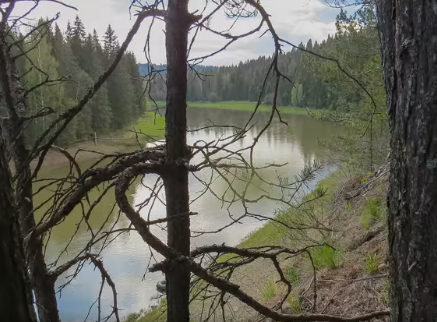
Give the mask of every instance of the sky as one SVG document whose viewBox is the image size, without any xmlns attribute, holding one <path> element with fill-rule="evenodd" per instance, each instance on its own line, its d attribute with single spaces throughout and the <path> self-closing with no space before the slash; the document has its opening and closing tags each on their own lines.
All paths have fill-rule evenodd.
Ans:
<svg viewBox="0 0 437 322">
<path fill-rule="evenodd" d="M 272 22 L 279 36 L 297 45 L 301 42 L 306 43 L 310 37 L 315 41 L 320 41 L 326 38 L 328 34 L 332 34 L 336 31 L 334 24 L 338 9 L 331 8 L 322 0 L 261 0 L 261 4 L 271 16 Z M 134 22 L 135 16 L 130 17 L 129 8 L 130 0 L 64 0 L 64 2 L 76 7 L 77 11 L 52 3 L 42 2 L 32 14 L 32 18 L 47 17 L 53 17 L 60 12 L 58 23 L 63 31 L 68 21 L 74 21 L 76 14 L 80 17 L 89 33 L 95 28 L 102 39 L 109 23 L 116 32 L 121 44 Z M 204 61 L 202 65 L 229 65 L 234 64 L 263 55 L 270 55 L 274 50 L 272 38 L 269 34 L 261 36 L 265 29 L 264 27 L 260 32 L 247 38 L 235 42 L 224 51 Z M 197 36 L 189 58 L 196 58 L 206 55 L 219 49 L 225 44 L 226 40 L 203 29 Z M 156 64 L 165 63 L 165 51 L 164 24 L 160 21 L 155 21 L 151 34 L 151 39 L 150 43 L 152 62 Z M 151 19 L 145 21 L 129 47 L 135 54 L 138 61 L 142 63 L 146 62 L 144 47 Z M 260 21 L 260 17 L 239 19 L 233 27 L 231 34 L 236 35 L 244 33 L 256 27 Z M 218 31 L 223 31 L 229 28 L 234 22 L 222 10 L 212 18 L 209 26 Z M 191 12 L 204 9 L 206 0 L 190 0 L 189 8 Z M 14 14 L 19 14 L 23 12 L 29 7 L 30 3 L 18 3 Z M 212 11 L 212 6 L 208 5 L 206 12 Z M 284 50 L 290 50 L 286 46 Z"/>
</svg>

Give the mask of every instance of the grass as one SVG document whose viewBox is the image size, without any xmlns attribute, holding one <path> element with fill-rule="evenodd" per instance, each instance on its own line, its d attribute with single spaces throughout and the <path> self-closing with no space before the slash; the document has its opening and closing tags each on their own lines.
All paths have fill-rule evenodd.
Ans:
<svg viewBox="0 0 437 322">
<path fill-rule="evenodd" d="M 263 296 L 263 300 L 267 301 L 275 297 L 276 295 L 276 287 L 275 283 L 271 278 L 267 283 L 262 293 Z"/>
<path fill-rule="evenodd" d="M 290 234 L 290 230 L 286 227 L 274 221 L 270 221 L 259 229 L 248 235 L 238 246 L 242 248 L 257 247 L 267 245 L 279 245 L 286 235 Z M 322 190 L 325 192 L 323 197 L 319 198 L 317 202 L 312 205 L 313 207 L 312 212 L 320 214 L 324 212 L 324 205 L 332 201 L 335 192 L 338 184 L 338 177 L 335 171 L 333 174 L 324 179 L 320 180 L 315 191 L 306 196 L 307 199 L 311 199 Z M 287 224 L 293 224 L 297 221 L 302 222 L 305 209 L 290 208 L 289 210 L 278 214 L 275 218 L 276 219 Z"/>
<path fill-rule="evenodd" d="M 363 226 L 366 230 L 369 230 L 372 225 L 376 222 L 382 220 L 385 214 L 385 209 L 384 207 L 380 205 L 379 201 L 375 198 L 370 198 L 365 204 L 362 212 L 361 219 Z"/>
<path fill-rule="evenodd" d="M 340 265 L 341 261 L 341 252 L 329 246 L 325 245 L 318 247 L 314 248 L 310 251 L 313 263 L 316 270 L 324 268 L 335 269 Z"/>
<path fill-rule="evenodd" d="M 287 299 L 288 303 L 289 303 L 292 310 L 294 314 L 298 314 L 302 313 L 301 305 L 301 301 L 299 296 L 294 295 L 290 294 Z"/>
<path fill-rule="evenodd" d="M 126 322 L 165 322 L 167 318 L 166 313 L 166 302 L 165 298 L 163 299 L 162 299 L 160 304 L 159 307 L 153 309 L 145 310 L 140 310 L 139 312 L 130 314 L 121 321 Z"/>
<path fill-rule="evenodd" d="M 243 110 L 253 110 L 257 104 L 255 102 L 243 101 L 222 101 L 220 102 L 188 102 L 188 107 L 193 108 L 211 108 L 220 109 Z M 307 109 L 298 107 L 278 107 L 279 111 L 284 114 L 307 114 Z M 259 111 L 267 112 L 272 110 L 271 106 L 267 105 L 259 105 Z M 165 106 L 165 101 L 157 101 L 158 106 Z"/>
<path fill-rule="evenodd" d="M 364 269 L 368 274 L 373 275 L 377 273 L 378 273 L 378 258 L 376 253 L 368 253 L 365 258 L 364 261 Z"/>
<path fill-rule="evenodd" d="M 293 285 L 298 283 L 300 279 L 299 271 L 294 267 L 292 266 L 290 266 L 286 268 L 285 272 L 285 276 L 288 281 Z"/>
<path fill-rule="evenodd" d="M 136 139 L 137 134 L 141 142 L 146 138 L 148 142 L 150 138 L 157 139 L 162 139 L 165 134 L 165 118 L 152 112 L 146 112 L 145 115 L 134 124 L 125 129 L 123 137 L 125 139 Z"/>
</svg>

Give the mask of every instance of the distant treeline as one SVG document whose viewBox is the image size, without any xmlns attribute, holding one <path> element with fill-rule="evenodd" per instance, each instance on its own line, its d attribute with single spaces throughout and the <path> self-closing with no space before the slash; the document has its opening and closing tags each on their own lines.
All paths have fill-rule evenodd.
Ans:
<svg viewBox="0 0 437 322">
<path fill-rule="evenodd" d="M 354 109 L 361 104 L 369 104 L 368 96 L 359 85 L 343 73 L 333 61 L 323 59 L 301 50 L 295 48 L 279 56 L 279 70 L 291 80 L 282 79 L 279 86 L 278 105 L 304 107 L 322 109 L 347 110 Z M 301 43 L 297 46 L 310 52 L 338 60 L 345 71 L 359 80 L 374 96 L 383 97 L 382 76 L 379 54 L 379 47 L 374 12 L 372 7 L 364 7 L 352 16 L 348 16 L 343 10 L 337 17 L 337 33 L 319 43 L 309 39 L 306 44 Z M 271 57 L 262 56 L 256 59 L 241 62 L 237 65 L 213 68 L 199 67 L 196 73 L 189 71 L 188 101 L 207 101 L 211 102 L 235 100 L 242 101 L 257 101 L 260 95 L 263 83 L 271 62 Z M 160 77 L 155 77 L 152 83 L 151 92 L 153 98 L 159 100 L 165 99 L 165 73 Z M 261 99 L 262 103 L 268 104 L 272 103 L 274 91 L 274 79 L 270 76 Z"/>
<path fill-rule="evenodd" d="M 103 43 L 95 30 L 88 34 L 81 20 L 77 15 L 73 24 L 68 23 L 66 30 L 62 31 L 58 25 L 51 26 L 43 20 L 39 20 L 40 32 L 20 47 L 16 46 L 17 55 L 24 51 L 28 53 L 19 58 L 18 65 L 22 83 L 27 90 L 36 88 L 29 93 L 27 103 L 28 115 L 36 115 L 42 110 L 54 109 L 53 113 L 33 120 L 27 129 L 27 136 L 30 143 L 41 133 L 47 129 L 51 121 L 55 119 L 58 114 L 74 106 L 112 62 L 119 48 L 119 43 L 114 30 L 109 25 L 103 38 Z M 127 52 L 113 74 L 90 102 L 62 134 L 56 143 L 60 145 L 65 145 L 88 136 L 93 133 L 106 133 L 112 130 L 124 128 L 146 110 L 143 84 L 139 74 L 136 58 L 132 52 Z M 17 42 L 25 31 L 15 32 L 11 41 Z M 43 86 L 37 87 L 41 83 L 48 79 L 52 81 Z"/>
</svg>

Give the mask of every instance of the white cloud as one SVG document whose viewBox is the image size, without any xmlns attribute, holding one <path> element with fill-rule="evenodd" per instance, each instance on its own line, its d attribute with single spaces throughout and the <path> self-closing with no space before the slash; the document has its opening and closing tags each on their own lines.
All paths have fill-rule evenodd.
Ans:
<svg viewBox="0 0 437 322">
<path fill-rule="evenodd" d="M 310 38 L 319 41 L 335 32 L 334 20 L 338 10 L 329 7 L 318 0 L 265 0 L 261 2 L 271 17 L 272 21 L 280 37 L 296 43 L 305 42 Z M 130 17 L 128 9 L 130 0 L 66 0 L 65 2 L 78 8 L 78 12 L 52 3 L 41 3 L 39 7 L 34 13 L 33 17 L 53 17 L 58 11 L 62 14 L 58 22 L 64 29 L 68 20 L 72 21 L 78 13 L 89 32 L 95 28 L 102 38 L 108 24 L 112 24 L 122 42 L 133 23 L 134 17 Z M 230 46 L 227 50 L 205 61 L 204 64 L 219 65 L 237 63 L 242 60 L 258 57 L 260 55 L 269 55 L 274 48 L 269 33 L 260 38 L 261 32 L 253 36 L 239 41 Z M 196 57 L 208 54 L 220 48 L 225 44 L 225 40 L 203 29 L 198 35 L 190 57 Z M 165 55 L 164 24 L 160 21 L 156 21 L 151 35 L 151 55 L 154 63 L 165 63 Z M 143 50 L 149 22 L 146 22 L 130 46 L 130 50 L 134 51 L 139 61 L 144 63 L 145 57 Z M 248 31 L 259 25 L 260 17 L 241 19 L 235 24 L 232 30 L 232 34 L 240 34 Z M 221 11 L 211 21 L 211 28 L 222 31 L 230 27 L 233 22 Z M 202 9 L 206 0 L 190 0 L 190 10 Z M 29 4 L 20 3 L 17 12 L 24 11 Z"/>
</svg>

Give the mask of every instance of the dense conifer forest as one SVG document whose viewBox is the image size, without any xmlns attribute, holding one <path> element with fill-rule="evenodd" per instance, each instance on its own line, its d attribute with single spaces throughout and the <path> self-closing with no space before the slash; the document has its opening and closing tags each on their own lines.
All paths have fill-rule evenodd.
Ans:
<svg viewBox="0 0 437 322">
<path fill-rule="evenodd" d="M 305 43 L 299 43 L 298 48 L 284 47 L 284 53 L 279 56 L 279 69 L 284 76 L 281 80 L 278 96 L 278 105 L 302 107 L 314 109 L 327 109 L 345 112 L 359 111 L 368 113 L 373 108 L 365 91 L 355 82 L 338 68 L 336 60 L 340 63 L 343 69 L 362 84 L 378 102 L 378 106 L 383 106 L 385 98 L 383 87 L 378 38 L 375 13 L 370 7 L 364 7 L 352 15 L 343 10 L 338 15 L 336 25 L 337 33 L 320 42 L 310 39 Z M 190 66 L 188 81 L 188 100 L 213 102 L 224 101 L 258 101 L 265 77 L 271 64 L 271 56 L 261 56 L 256 59 L 248 60 L 235 65 L 215 67 L 205 66 Z M 162 77 L 153 77 L 151 96 L 157 100 L 165 100 L 165 65 L 154 65 L 154 69 Z M 271 71 L 260 101 L 265 104 L 271 104 L 273 100 L 274 82 Z M 144 63 L 140 68 L 142 75 L 151 74 L 151 69 Z M 316 55 L 331 59 L 325 59 Z"/>
<path fill-rule="evenodd" d="M 36 118 L 27 129 L 27 138 L 29 143 L 40 134 L 46 130 L 52 119 L 75 104 L 86 92 L 89 88 L 108 67 L 114 58 L 119 48 L 119 44 L 115 30 L 109 25 L 103 36 L 98 35 L 96 30 L 88 31 L 78 15 L 75 20 L 67 25 L 66 30 L 61 30 L 58 25 L 45 24 L 45 20 L 40 20 L 38 33 L 30 39 L 26 39 L 26 45 L 28 52 L 18 59 L 17 65 L 21 73 L 26 72 L 23 84 L 28 93 L 28 115 L 44 112 L 46 116 Z M 78 116 L 69 125 L 56 142 L 58 145 L 65 146 L 94 134 L 106 134 L 110 131 L 120 129 L 128 125 L 145 111 L 146 104 L 143 81 L 140 77 L 136 57 L 132 52 L 127 52 L 108 81 Z M 49 82 L 48 86 L 39 86 L 45 79 Z M 17 31 L 15 36 L 19 38 L 25 36 Z"/>
</svg>

